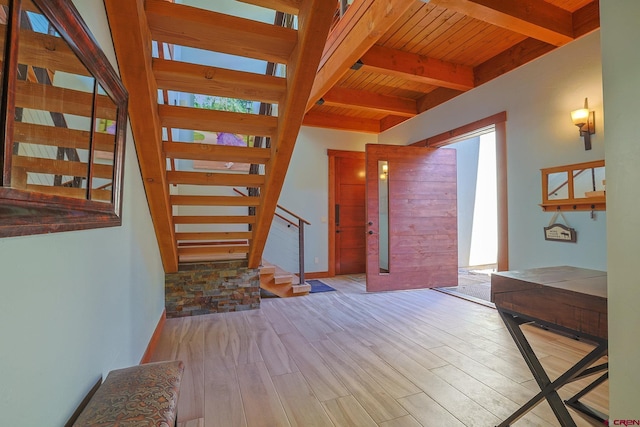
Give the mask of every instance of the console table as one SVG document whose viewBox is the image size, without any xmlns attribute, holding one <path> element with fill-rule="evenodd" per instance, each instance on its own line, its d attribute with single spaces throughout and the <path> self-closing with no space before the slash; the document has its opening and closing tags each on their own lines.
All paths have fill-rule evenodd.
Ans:
<svg viewBox="0 0 640 427">
<path fill-rule="evenodd" d="M 576 427 L 575 423 L 564 404 L 602 422 L 608 417 L 581 403 L 580 399 L 608 378 L 608 363 L 593 366 L 598 359 L 607 355 L 608 345 L 607 322 L 607 283 L 606 272 L 573 267 L 561 266 L 499 272 L 491 275 L 491 298 L 507 328 L 539 386 L 542 390 L 498 426 L 508 427 L 543 400 L 547 400 L 562 427 Z M 588 354 L 555 380 L 551 381 L 519 326 L 531 322 L 594 343 L 595 348 Z M 556 391 L 566 384 L 595 374 L 601 374 L 598 378 L 574 396 L 563 402 Z"/>
</svg>

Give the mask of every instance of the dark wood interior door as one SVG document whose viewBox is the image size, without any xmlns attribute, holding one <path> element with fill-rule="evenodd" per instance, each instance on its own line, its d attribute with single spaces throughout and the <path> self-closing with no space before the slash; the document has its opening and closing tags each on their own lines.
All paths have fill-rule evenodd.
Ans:
<svg viewBox="0 0 640 427">
<path fill-rule="evenodd" d="M 335 217 L 335 275 L 365 273 L 365 247 L 366 243 L 365 234 L 365 172 L 364 153 L 350 153 L 349 157 L 335 157 L 335 203 L 334 207 Z"/>
<path fill-rule="evenodd" d="M 367 247 L 366 280 L 367 291 L 403 290 L 444 286 L 456 286 L 458 280 L 457 219 L 457 196 L 456 153 L 454 149 L 379 145 L 366 145 L 366 231 Z M 387 175 L 382 179 L 380 161 L 387 161 Z M 388 240 L 379 234 L 388 228 Z M 380 253 L 388 252 L 388 257 L 380 258 Z M 381 194 L 384 205 L 380 206 Z"/>
</svg>

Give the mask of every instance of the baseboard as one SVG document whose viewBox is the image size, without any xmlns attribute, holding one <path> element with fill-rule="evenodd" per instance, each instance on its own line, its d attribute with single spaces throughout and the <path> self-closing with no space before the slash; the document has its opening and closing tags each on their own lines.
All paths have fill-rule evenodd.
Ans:
<svg viewBox="0 0 640 427">
<path fill-rule="evenodd" d="M 326 278 L 331 277 L 328 271 L 324 272 L 305 272 L 305 279 L 315 279 Z"/>
<path fill-rule="evenodd" d="M 154 332 L 150 340 L 146 350 L 140 362 L 142 364 L 150 362 L 153 353 L 156 347 L 160 337 L 164 324 L 166 320 L 166 309 L 164 309 L 159 320 Z"/>
</svg>

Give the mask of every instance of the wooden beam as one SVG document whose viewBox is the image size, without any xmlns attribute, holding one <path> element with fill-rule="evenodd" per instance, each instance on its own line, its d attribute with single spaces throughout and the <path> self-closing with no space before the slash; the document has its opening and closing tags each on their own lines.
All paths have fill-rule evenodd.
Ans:
<svg viewBox="0 0 640 427">
<path fill-rule="evenodd" d="M 269 149 L 265 148 L 243 147 L 230 146 L 210 144 L 188 143 L 163 143 L 165 155 L 169 158 L 196 160 L 219 161 L 229 162 L 265 164 L 269 159 L 271 154 Z"/>
<path fill-rule="evenodd" d="M 575 38 L 578 38 L 594 31 L 600 27 L 599 0 L 595 0 L 580 9 L 576 10 L 573 14 L 573 30 Z"/>
<path fill-rule="evenodd" d="M 162 126 L 167 128 L 193 130 L 219 132 L 225 132 L 256 136 L 275 137 L 278 121 L 276 117 L 263 115 L 212 110 L 189 107 L 162 105 L 158 105 L 157 109 L 160 116 Z"/>
<path fill-rule="evenodd" d="M 246 232 L 176 232 L 176 238 L 178 241 L 185 240 L 214 240 L 212 241 L 229 240 L 244 239 L 251 240 L 253 232 L 248 231 Z"/>
<path fill-rule="evenodd" d="M 562 46 L 574 39 L 572 14 L 566 10 L 547 2 L 534 0 L 431 0 L 431 4 L 443 7 L 466 15 L 471 17 L 556 46 Z"/>
<path fill-rule="evenodd" d="M 362 0 L 354 2 L 332 32 L 339 35 L 328 48 L 326 59 L 318 72 L 306 106 L 306 111 L 310 110 L 320 98 L 343 77 L 343 76 L 393 25 L 404 14 L 406 10 L 414 4 L 416 0 Z"/>
<path fill-rule="evenodd" d="M 476 82 L 478 86 L 519 67 L 555 49 L 555 46 L 549 44 L 532 38 L 528 38 L 475 67 L 474 71 Z"/>
<path fill-rule="evenodd" d="M 438 88 L 426 94 L 417 102 L 419 113 L 426 111 L 439 105 L 461 94 L 462 92 L 457 90 L 446 88 Z"/>
<path fill-rule="evenodd" d="M 28 184 L 25 188 L 27 191 L 73 198 L 81 199 L 85 199 L 87 193 L 86 189 L 78 188 L 55 186 L 38 185 L 34 184 Z M 93 189 L 91 192 L 91 200 L 97 201 L 110 202 L 112 199 L 112 190 L 103 190 Z"/>
<path fill-rule="evenodd" d="M 189 172 L 167 171 L 167 179 L 170 184 L 210 185 L 215 186 L 227 186 L 250 187 L 259 187 L 263 185 L 265 179 L 264 175 L 252 174 L 222 173 Z"/>
<path fill-rule="evenodd" d="M 256 268 L 260 263 L 278 200 L 305 112 L 305 108 L 316 74 L 321 56 L 333 17 L 336 5 L 334 1 L 320 0 L 303 0 L 298 18 L 298 41 L 291 55 L 287 69 L 287 97 L 279 108 L 277 137 L 271 140 L 272 157 L 265 167 L 266 184 L 262 194 L 263 201 L 256 211 L 258 219 L 254 232 L 255 239 L 252 246 L 248 264 L 250 268 Z"/>
<path fill-rule="evenodd" d="M 375 134 L 379 134 L 381 131 L 379 120 L 354 117 L 320 112 L 312 110 L 307 113 L 304 118 L 303 125 L 312 127 L 316 127 L 359 132 Z"/>
<path fill-rule="evenodd" d="M 186 206 L 258 206 L 260 203 L 260 197 L 221 196 L 198 196 L 178 195 L 171 196 L 171 205 Z"/>
<path fill-rule="evenodd" d="M 233 246 L 212 246 L 190 247 L 180 247 L 177 252 L 181 258 L 183 255 L 190 256 L 196 255 L 201 256 L 211 255 L 226 254 L 247 254 L 249 251 L 249 245 L 237 245 Z"/>
<path fill-rule="evenodd" d="M 390 115 L 380 120 L 380 132 L 383 132 L 395 126 L 408 120 L 408 117 Z"/>
<path fill-rule="evenodd" d="M 286 64 L 296 43 L 296 34 L 295 30 L 210 11 L 199 8 L 167 2 L 163 0 L 146 0 L 146 11 L 152 35 L 155 40 L 173 44 L 268 61 L 276 63 Z"/>
<path fill-rule="evenodd" d="M 51 146 L 87 150 L 89 147 L 90 135 L 90 131 L 84 131 L 72 129 L 21 122 L 14 122 L 14 141 L 22 143 Z M 114 152 L 115 148 L 115 136 L 105 133 L 95 132 L 93 143 L 96 150 L 110 152 Z"/>
<path fill-rule="evenodd" d="M 361 70 L 373 73 L 383 74 L 421 83 L 465 91 L 474 88 L 474 77 L 472 68 L 470 67 L 420 55 L 386 47 L 375 45 L 359 59 L 363 64 Z"/>
<path fill-rule="evenodd" d="M 12 167 L 17 168 L 23 168 L 29 172 L 56 175 L 87 177 L 88 169 L 88 164 L 81 162 L 62 160 L 41 158 L 21 156 L 14 155 L 12 159 Z M 92 169 L 94 177 L 108 179 L 113 179 L 113 167 L 110 165 L 94 164 Z"/>
<path fill-rule="evenodd" d="M 169 186 L 166 179 L 166 158 L 162 151 L 161 125 L 157 107 L 158 90 L 151 67 L 151 50 L 152 42 L 144 10 L 144 0 L 132 0 L 124 2 L 120 0 L 105 0 L 105 6 L 119 64 L 127 64 L 119 69 L 123 82 L 129 93 L 129 114 L 140 168 L 162 260 L 165 272 L 169 273 L 178 271 L 177 246 L 169 196 Z"/>
<path fill-rule="evenodd" d="M 256 220 L 256 216 L 245 216 L 174 216 L 173 219 L 175 224 L 255 224 Z"/>
<path fill-rule="evenodd" d="M 24 81 L 18 81 L 16 84 L 16 106 L 19 107 L 48 111 L 87 117 L 91 117 L 93 110 L 93 93 Z M 112 120 L 117 119 L 117 110 L 115 105 L 109 97 L 104 95 L 98 95 L 97 108 L 96 117 Z"/>
<path fill-rule="evenodd" d="M 254 5 L 278 11 L 286 13 L 293 15 L 298 15 L 300 7 L 300 0 L 237 0 L 241 2 Z"/>
<path fill-rule="evenodd" d="M 196 64 L 154 58 L 152 64 L 158 87 L 164 89 L 196 94 L 219 96 L 245 100 L 252 100 L 277 104 L 283 99 L 286 88 L 286 80 L 280 77 L 232 70 Z"/>
<path fill-rule="evenodd" d="M 89 71 L 70 48 L 64 39 L 58 37 L 27 30 L 21 30 L 19 36 L 20 42 L 20 46 L 18 50 L 18 59 L 19 63 L 43 68 L 55 71 L 64 71 L 72 74 L 76 74 L 86 76 L 90 76 Z M 4 53 L 5 43 L 0 43 L 0 58 L 4 58 Z M 0 26 L 0 34 L 5 35 L 7 28 L 4 24 Z"/>
<path fill-rule="evenodd" d="M 417 113 L 416 100 L 394 96 L 382 95 L 374 92 L 361 90 L 342 88 L 336 86 L 328 91 L 323 97 L 324 102 L 323 105 L 345 108 L 352 108 L 407 117 L 414 117 Z"/>
</svg>

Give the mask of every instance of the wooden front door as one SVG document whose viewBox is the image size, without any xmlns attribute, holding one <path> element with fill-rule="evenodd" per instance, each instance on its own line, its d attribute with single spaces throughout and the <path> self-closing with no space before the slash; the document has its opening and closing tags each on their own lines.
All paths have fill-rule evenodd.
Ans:
<svg viewBox="0 0 640 427">
<path fill-rule="evenodd" d="M 365 273 L 365 174 L 364 153 L 344 152 L 335 154 L 335 201 L 333 209 L 335 228 L 335 275 Z"/>
<path fill-rule="evenodd" d="M 367 242 L 366 283 L 367 291 L 403 290 L 447 286 L 456 286 L 458 278 L 457 227 L 457 197 L 456 152 L 452 149 L 403 146 L 375 145 L 366 145 L 366 236 Z M 384 161 L 387 166 L 383 169 Z"/>
</svg>

